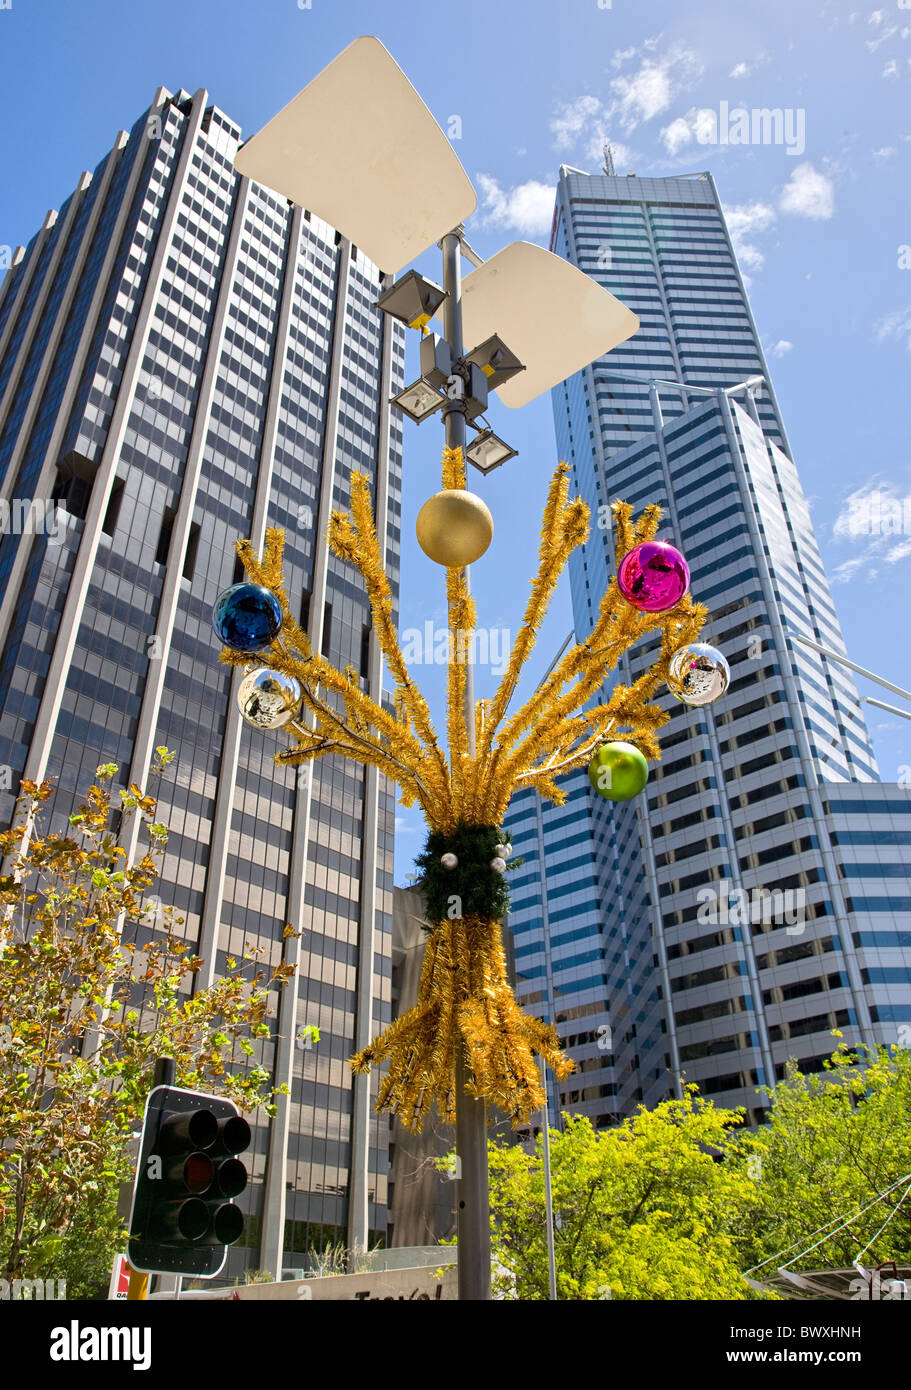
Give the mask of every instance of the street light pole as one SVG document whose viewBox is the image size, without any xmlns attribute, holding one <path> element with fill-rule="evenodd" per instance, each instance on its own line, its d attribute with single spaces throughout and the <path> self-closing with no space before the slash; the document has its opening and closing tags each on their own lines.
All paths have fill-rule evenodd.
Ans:
<svg viewBox="0 0 911 1390">
<path fill-rule="evenodd" d="M 557 1298 L 553 1207 L 550 1156 L 549 1125 L 549 1117 L 547 1097 L 547 1076 L 546 1063 L 542 1057 L 541 1065 L 544 1100 L 542 1110 L 543 1138 L 543 1161 L 545 1196 L 545 1214 L 548 1264 L 549 1299 L 554 1302 Z"/>
<path fill-rule="evenodd" d="M 459 1300 L 489 1301 L 491 1293 L 486 1101 L 467 1095 L 464 1089 L 467 1069 L 464 1044 L 456 1058 L 455 1081 L 457 1179 L 456 1184 Z M 461 227 L 442 237 L 443 285 L 448 297 L 442 306 L 444 333 L 454 361 L 463 355 L 461 288 Z M 446 447 L 465 449 L 466 423 L 463 401 L 452 398 L 443 407 Z M 473 673 L 470 661 L 465 660 L 464 709 L 469 755 L 474 758 L 475 746 Z M 469 569 L 464 569 L 466 592 L 470 592 Z"/>
</svg>

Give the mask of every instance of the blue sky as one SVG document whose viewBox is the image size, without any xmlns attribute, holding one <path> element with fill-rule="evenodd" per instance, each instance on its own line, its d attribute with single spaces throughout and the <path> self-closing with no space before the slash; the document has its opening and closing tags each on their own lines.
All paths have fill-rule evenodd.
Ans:
<svg viewBox="0 0 911 1390">
<path fill-rule="evenodd" d="M 440 6 L 414 0 L 313 0 L 307 9 L 294 0 L 162 0 L 147 6 L 86 0 L 77 5 L 15 0 L 0 10 L 0 111 L 0 246 L 28 241 L 49 206 L 59 206 L 84 168 L 93 168 L 119 128 L 129 126 L 159 86 L 209 89 L 210 98 L 251 134 L 359 33 L 375 33 L 390 49 L 444 128 L 458 115 L 462 134 L 453 145 L 478 190 L 480 206 L 466 233 L 485 257 L 515 238 L 547 242 L 559 163 L 597 171 L 604 137 L 616 146 L 618 171 L 654 175 L 711 168 L 728 213 L 848 645 L 853 658 L 909 689 L 908 596 L 911 585 L 911 501 L 896 535 L 869 534 L 869 498 L 911 498 L 908 422 L 911 311 L 911 0 L 855 8 L 848 0 L 777 0 L 734 8 L 728 0 L 513 0 Z M 472 572 L 481 626 L 515 631 L 524 605 L 546 481 L 556 461 L 548 396 L 515 413 L 497 404 L 489 417 L 521 456 L 476 486 L 495 515 L 495 543 Z M 439 428 L 406 424 L 401 626 L 443 622 L 442 575 L 413 541 L 416 511 L 438 485 Z M 710 116 L 721 104 L 795 112 L 793 147 L 700 143 Z M 893 781 L 911 766 L 911 724 L 867 707 L 883 777 Z M 567 586 L 562 587 L 543 632 L 529 675 L 540 677 L 572 624 Z M 418 818 L 405 812 L 397 845 L 397 878 L 400 882 L 421 839 Z M 414 670 L 435 702 L 441 687 L 439 669 L 422 665 Z M 483 668 L 477 672 L 477 694 L 490 694 L 495 679 Z M 418 264 L 437 278 L 435 252 Z M 861 692 L 891 697 L 862 681 Z M 408 366 L 417 375 L 415 341 Z"/>
</svg>

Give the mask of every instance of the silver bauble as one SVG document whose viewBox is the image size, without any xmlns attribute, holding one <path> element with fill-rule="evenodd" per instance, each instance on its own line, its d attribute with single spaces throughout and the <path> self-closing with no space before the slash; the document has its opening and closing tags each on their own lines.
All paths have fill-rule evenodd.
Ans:
<svg viewBox="0 0 911 1390">
<path fill-rule="evenodd" d="M 250 672 L 242 679 L 238 691 L 238 705 L 245 722 L 261 731 L 275 730 L 287 724 L 294 716 L 301 702 L 301 692 L 299 684 L 295 678 L 269 668 L 261 667 Z"/>
<path fill-rule="evenodd" d="M 495 871 L 501 874 L 505 873 L 506 869 L 506 861 L 501 857 L 495 857 L 491 862 L 491 868 Z"/>
<path fill-rule="evenodd" d="M 688 644 L 674 653 L 671 659 L 668 686 L 675 698 L 690 706 L 701 707 L 712 703 L 725 693 L 730 682 L 730 668 L 723 654 L 716 648 L 708 644 Z"/>
<path fill-rule="evenodd" d="M 453 852 L 446 852 L 441 857 L 441 863 L 446 869 L 451 870 L 458 866 L 458 858 Z"/>
</svg>

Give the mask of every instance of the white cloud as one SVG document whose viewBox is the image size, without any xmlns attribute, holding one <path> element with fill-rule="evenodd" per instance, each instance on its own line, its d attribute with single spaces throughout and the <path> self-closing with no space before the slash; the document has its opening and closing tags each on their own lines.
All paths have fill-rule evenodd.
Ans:
<svg viewBox="0 0 911 1390">
<path fill-rule="evenodd" d="M 571 149 L 576 145 L 583 131 L 589 127 L 592 121 L 600 117 L 603 109 L 599 99 L 590 95 L 579 97 L 575 102 L 562 104 L 550 121 L 550 128 L 554 138 L 554 144 L 557 149 Z"/>
<path fill-rule="evenodd" d="M 611 143 L 616 167 L 627 166 L 632 163 L 633 155 L 629 146 L 613 137 L 611 131 L 613 120 L 611 107 L 604 106 L 596 97 L 584 96 L 573 102 L 558 107 L 550 122 L 556 149 L 578 150 L 579 156 L 598 169 L 602 166 L 604 144 Z"/>
<path fill-rule="evenodd" d="M 891 489 L 879 483 L 875 476 L 853 492 L 843 501 L 833 526 L 833 536 L 837 539 L 853 539 L 870 534 L 871 499 L 875 491 L 881 495 L 885 491 L 891 495 Z"/>
<path fill-rule="evenodd" d="M 891 58 L 883 67 L 881 76 L 886 79 L 898 77 L 899 73 L 897 61 Z"/>
<path fill-rule="evenodd" d="M 898 26 L 894 25 L 882 30 L 879 34 L 876 39 L 867 41 L 865 46 L 869 52 L 874 53 L 885 43 L 898 32 Z"/>
<path fill-rule="evenodd" d="M 885 146 L 872 151 L 872 157 L 878 161 L 884 161 L 894 156 L 896 152 L 895 147 L 891 146 Z"/>
<path fill-rule="evenodd" d="M 829 572 L 829 585 L 836 585 L 845 583 L 854 580 L 859 571 L 869 582 L 878 576 L 878 569 L 871 566 L 871 560 L 875 552 L 875 547 L 871 546 L 864 554 L 848 560 L 839 565 Z"/>
<path fill-rule="evenodd" d="M 879 9 L 872 12 L 868 18 L 868 24 L 875 27 L 881 26 L 885 18 L 885 10 Z"/>
<path fill-rule="evenodd" d="M 782 358 L 791 352 L 795 345 L 787 339 L 781 339 L 769 349 L 770 355 L 776 358 Z"/>
<path fill-rule="evenodd" d="M 555 200 L 555 191 L 552 185 L 531 179 L 504 191 L 495 178 L 485 174 L 477 174 L 477 182 L 482 195 L 482 207 L 486 210 L 483 220 L 486 225 L 512 229 L 529 236 L 543 236 L 549 233 L 552 223 Z"/>
<path fill-rule="evenodd" d="M 814 167 L 811 163 L 807 162 L 796 167 L 788 183 L 784 186 L 779 199 L 779 208 L 783 213 L 817 220 L 828 220 L 833 216 L 835 208 L 833 181 Z"/>
<path fill-rule="evenodd" d="M 757 201 L 750 204 L 738 205 L 725 209 L 725 216 L 735 252 L 742 267 L 747 270 L 759 270 L 764 263 L 765 256 L 752 239 L 755 235 L 769 230 L 776 222 L 776 214 L 771 206 Z"/>
<path fill-rule="evenodd" d="M 772 54 L 765 51 L 752 54 L 749 61 L 743 60 L 737 62 L 728 75 L 731 79 L 738 79 L 753 75 L 757 70 L 771 62 Z"/>
<path fill-rule="evenodd" d="M 693 137 L 692 131 L 688 121 L 682 117 L 678 117 L 671 124 L 661 130 L 660 137 L 667 149 L 669 154 L 674 157 L 686 146 L 692 143 Z"/>
<path fill-rule="evenodd" d="M 906 522 L 911 498 L 901 496 L 893 485 L 874 476 L 845 498 L 833 526 L 833 537 L 837 540 L 864 541 L 862 551 L 837 567 L 831 577 L 833 583 L 844 583 L 860 575 L 869 582 L 878 577 L 880 564 L 895 565 L 911 556 L 911 538 L 907 534 Z"/>
<path fill-rule="evenodd" d="M 617 51 L 613 56 L 610 63 L 611 68 L 616 71 L 626 63 L 639 54 L 640 50 L 634 45 L 625 49 Z"/>
<path fill-rule="evenodd" d="M 635 74 L 619 76 L 612 81 L 611 88 L 615 98 L 611 114 L 617 114 L 624 130 L 631 131 L 641 122 L 650 120 L 668 109 L 677 95 L 701 75 L 702 65 L 691 50 L 677 49 L 661 58 L 646 59 Z"/>
<path fill-rule="evenodd" d="M 630 151 L 615 139 L 616 132 L 630 132 L 668 109 L 672 103 L 703 71 L 695 52 L 678 47 L 661 56 L 651 56 L 658 40 L 652 38 L 640 47 L 623 50 L 615 55 L 611 65 L 616 69 L 631 59 L 641 59 L 638 70 L 612 78 L 608 97 L 603 100 L 589 93 L 555 107 L 550 123 L 556 150 L 582 150 L 588 159 L 600 163 L 603 146 L 608 140 L 613 145 L 617 166 L 631 157 Z"/>
<path fill-rule="evenodd" d="M 880 341 L 892 338 L 904 339 L 906 347 L 911 351 L 911 305 L 905 309 L 898 311 L 878 321 L 875 327 L 876 338 Z"/>
<path fill-rule="evenodd" d="M 630 77 L 622 76 L 613 81 L 612 87 L 617 95 L 618 113 L 625 129 L 632 130 L 642 121 L 650 120 L 670 106 L 673 95 L 668 69 L 659 63 L 647 60 L 638 71 Z"/>
<path fill-rule="evenodd" d="M 698 108 L 692 107 L 684 117 L 678 117 L 668 126 L 661 130 L 660 137 L 671 157 L 676 157 L 682 149 L 697 141 L 701 144 L 715 144 L 716 150 L 726 150 L 729 146 L 717 146 L 716 138 L 718 117 L 716 112 L 708 108 Z"/>
</svg>

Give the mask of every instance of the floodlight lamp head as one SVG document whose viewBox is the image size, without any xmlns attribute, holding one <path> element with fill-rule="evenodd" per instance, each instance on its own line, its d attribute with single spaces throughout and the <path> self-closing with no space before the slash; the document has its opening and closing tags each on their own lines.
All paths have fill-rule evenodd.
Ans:
<svg viewBox="0 0 911 1390">
<path fill-rule="evenodd" d="M 421 377 L 437 388 L 442 389 L 446 384 L 453 371 L 452 356 L 448 343 L 437 334 L 428 334 L 422 338 L 420 345 L 420 357 Z"/>
<path fill-rule="evenodd" d="M 423 331 L 448 297 L 447 293 L 442 287 L 413 270 L 409 271 L 379 297 L 376 304 L 381 310 L 409 327 Z"/>
<path fill-rule="evenodd" d="M 480 473 L 486 475 L 509 459 L 517 456 L 517 452 L 496 435 L 493 431 L 488 429 L 480 432 L 465 451 L 466 458 Z"/>
<path fill-rule="evenodd" d="M 419 379 L 390 399 L 392 404 L 398 408 L 416 424 L 420 424 L 444 405 L 447 398 L 446 394 L 423 379 Z"/>
<path fill-rule="evenodd" d="M 498 335 L 494 334 L 466 355 L 466 360 L 479 366 L 487 379 L 488 388 L 493 391 L 519 373 L 525 370 L 525 366 L 507 346 Z"/>
</svg>

